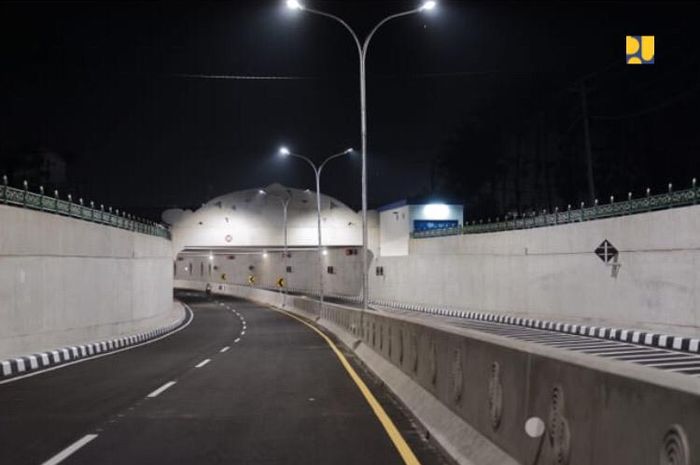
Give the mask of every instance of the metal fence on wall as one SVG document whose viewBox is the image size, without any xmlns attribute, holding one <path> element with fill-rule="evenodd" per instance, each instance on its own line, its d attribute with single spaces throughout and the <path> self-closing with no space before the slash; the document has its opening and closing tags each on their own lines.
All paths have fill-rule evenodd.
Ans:
<svg viewBox="0 0 700 465">
<path fill-rule="evenodd" d="M 8 186 L 7 177 L 3 176 L 2 184 L 0 186 L 0 204 L 11 205 L 88 221 L 127 230 L 170 239 L 170 231 L 163 225 L 146 219 L 138 218 L 119 210 L 113 211 L 110 206 L 107 210 L 102 204 L 97 209 L 93 201 L 85 206 L 82 198 L 77 203 L 73 201 L 72 196 L 68 195 L 66 200 L 60 199 L 58 191 L 54 191 L 53 196 L 45 195 L 43 187 L 39 187 L 39 193 L 29 192 L 27 181 L 24 182 L 23 189 L 19 189 Z"/>
<path fill-rule="evenodd" d="M 700 199 L 700 191 L 694 178 L 691 189 L 673 191 L 671 183 L 668 187 L 668 192 L 654 195 L 647 188 L 645 197 L 633 199 L 630 192 L 626 201 L 615 201 L 614 197 L 610 197 L 609 203 L 600 205 L 597 199 L 592 206 L 586 207 L 583 201 L 577 209 L 569 205 L 566 210 L 560 211 L 556 209 L 552 212 L 533 213 L 507 217 L 502 220 L 498 218 L 492 222 L 490 220 L 468 223 L 461 227 L 445 229 L 438 229 L 413 233 L 412 238 L 425 238 L 466 234 L 473 234 L 534 228 L 581 222 L 648 212 L 698 204 Z"/>
</svg>

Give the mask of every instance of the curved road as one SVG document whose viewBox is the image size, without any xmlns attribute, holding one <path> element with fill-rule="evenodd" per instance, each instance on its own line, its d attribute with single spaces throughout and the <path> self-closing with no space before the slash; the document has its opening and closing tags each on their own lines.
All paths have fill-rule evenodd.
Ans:
<svg viewBox="0 0 700 465">
<path fill-rule="evenodd" d="M 0 385 L 0 463 L 5 464 L 238 464 L 443 464 L 443 458 L 414 430 L 412 422 L 371 376 L 361 370 L 348 355 L 350 362 L 398 430 L 399 442 L 387 434 L 387 427 L 327 342 L 310 328 L 292 318 L 259 305 L 228 297 L 207 298 L 201 294 L 189 293 L 180 296 L 194 311 L 192 324 L 180 332 L 153 344 Z"/>
</svg>

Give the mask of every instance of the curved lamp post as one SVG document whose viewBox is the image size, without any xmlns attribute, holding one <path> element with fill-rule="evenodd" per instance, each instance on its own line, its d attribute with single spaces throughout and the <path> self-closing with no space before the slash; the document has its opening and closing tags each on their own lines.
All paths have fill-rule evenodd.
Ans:
<svg viewBox="0 0 700 465">
<path fill-rule="evenodd" d="M 284 243 L 284 256 L 283 263 L 285 267 L 284 276 L 285 274 L 285 281 L 288 282 L 287 268 L 288 246 L 288 205 L 292 198 L 290 194 L 284 197 L 272 194 L 262 189 L 258 191 L 261 195 L 265 195 L 269 197 L 278 200 L 281 204 L 283 208 L 283 221 Z M 287 290 L 285 286 L 284 293 L 287 294 Z"/>
<path fill-rule="evenodd" d="M 318 253 L 319 275 L 319 289 L 321 310 L 323 307 L 324 298 L 323 285 L 323 263 L 321 223 L 321 208 L 320 185 L 320 176 L 325 165 L 332 160 L 342 156 L 351 154 L 353 151 L 352 147 L 341 152 L 332 155 L 328 157 L 318 166 L 310 159 L 306 156 L 294 153 L 285 147 L 280 147 L 279 152 L 280 156 L 285 157 L 295 157 L 303 160 L 311 166 L 314 171 L 316 180 L 317 223 L 318 235 Z"/>
<path fill-rule="evenodd" d="M 341 24 L 351 35 L 357 47 L 359 59 L 360 71 L 361 126 L 362 148 L 362 230 L 363 292 L 363 309 L 368 309 L 369 289 L 368 260 L 368 236 L 367 213 L 367 180 L 366 157 L 367 145 L 366 102 L 366 59 L 368 46 L 372 38 L 379 28 L 389 21 L 401 17 L 433 9 L 437 6 L 437 2 L 431 0 L 423 2 L 419 7 L 390 15 L 379 21 L 362 43 L 354 30 L 342 19 L 335 15 L 307 7 L 297 0 L 287 0 L 286 5 L 289 9 L 307 12 L 329 18 Z"/>
</svg>

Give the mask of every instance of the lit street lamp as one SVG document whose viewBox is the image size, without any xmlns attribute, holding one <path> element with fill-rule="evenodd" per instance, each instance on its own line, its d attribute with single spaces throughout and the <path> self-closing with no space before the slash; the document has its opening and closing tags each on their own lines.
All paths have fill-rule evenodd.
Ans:
<svg viewBox="0 0 700 465">
<path fill-rule="evenodd" d="M 289 9 L 312 13 L 332 19 L 338 22 L 351 34 L 357 47 L 359 56 L 360 74 L 361 121 L 362 155 L 362 234 L 363 286 L 363 309 L 368 309 L 369 289 L 368 260 L 368 235 L 367 212 L 367 173 L 366 162 L 367 140 L 366 107 L 366 59 L 368 46 L 373 36 L 379 28 L 390 20 L 420 12 L 431 10 L 437 6 L 437 2 L 431 0 L 423 2 L 419 7 L 388 16 L 383 19 L 371 30 L 362 43 L 353 29 L 342 19 L 335 15 L 307 7 L 297 0 L 287 0 L 286 4 Z"/>
<path fill-rule="evenodd" d="M 343 151 L 327 157 L 318 167 L 312 160 L 305 156 L 290 152 L 286 147 L 281 147 L 278 152 L 282 157 L 286 157 L 290 156 L 302 159 L 310 165 L 314 171 L 316 180 L 317 219 L 318 239 L 319 282 L 320 305 L 323 309 L 324 296 L 323 289 L 323 271 L 321 219 L 320 177 L 324 166 L 329 162 L 334 159 L 342 156 L 351 154 L 353 151 L 352 147 Z"/>
</svg>

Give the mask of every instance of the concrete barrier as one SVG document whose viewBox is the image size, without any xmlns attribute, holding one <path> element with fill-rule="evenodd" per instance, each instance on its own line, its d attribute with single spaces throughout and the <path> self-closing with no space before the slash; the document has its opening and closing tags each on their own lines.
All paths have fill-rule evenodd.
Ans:
<svg viewBox="0 0 700 465">
<path fill-rule="evenodd" d="M 173 268 L 171 242 L 166 239 L 52 214 L 0 205 L 0 360 L 64 346 L 87 343 L 150 330 L 168 324 L 173 318 L 172 291 Z"/>
<path fill-rule="evenodd" d="M 602 359 L 470 330 L 438 325 L 431 326 L 404 317 L 373 312 L 362 312 L 353 308 L 329 304 L 319 313 L 316 301 L 290 296 L 285 309 L 313 319 L 332 332 L 357 354 L 411 410 L 440 445 L 461 464 L 528 464 L 655 465 L 660 464 L 691 465 L 700 455 L 700 381 L 693 377 L 644 368 L 638 365 Z M 233 285 L 213 291 L 243 297 L 278 306 L 281 302 L 279 293 Z M 524 429 L 525 422 L 534 416 L 544 422 L 544 434 L 538 438 L 529 438 Z"/>
</svg>

